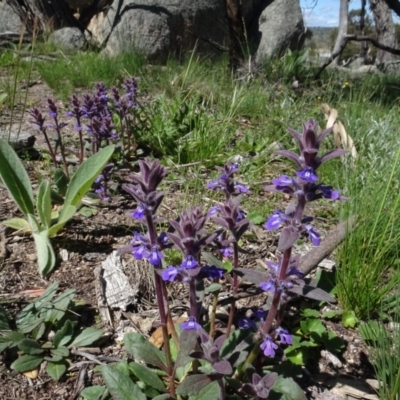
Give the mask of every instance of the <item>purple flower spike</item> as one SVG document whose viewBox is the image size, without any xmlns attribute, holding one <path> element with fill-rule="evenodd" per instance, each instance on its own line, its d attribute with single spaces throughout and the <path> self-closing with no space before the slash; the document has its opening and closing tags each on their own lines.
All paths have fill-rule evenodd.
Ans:
<svg viewBox="0 0 400 400">
<path fill-rule="evenodd" d="M 182 330 L 196 330 L 202 327 L 201 326 L 201 325 L 197 323 L 195 318 L 193 317 L 189 317 L 188 321 L 182 323 L 181 326 Z"/>
<path fill-rule="evenodd" d="M 321 191 L 323 195 L 323 197 L 334 200 L 338 200 L 340 199 L 340 195 L 339 191 L 335 190 L 333 190 L 332 186 L 330 186 L 320 185 L 319 188 Z"/>
<path fill-rule="evenodd" d="M 315 246 L 319 246 L 320 244 L 320 237 L 321 235 L 317 232 L 315 230 L 311 225 L 306 225 L 305 228 L 307 231 L 310 239 Z"/>
<path fill-rule="evenodd" d="M 269 335 L 267 335 L 264 340 L 262 344 L 260 346 L 263 351 L 265 356 L 270 357 L 274 357 L 275 355 L 275 351 L 278 347 L 279 346 L 275 344 L 272 339 Z"/>
<path fill-rule="evenodd" d="M 281 343 L 284 344 L 291 345 L 292 343 L 292 337 L 287 330 L 286 330 L 282 328 L 277 328 L 276 331 L 277 332 L 280 338 Z"/>
<path fill-rule="evenodd" d="M 191 269 L 195 268 L 199 265 L 197 261 L 194 257 L 189 255 L 183 261 L 181 265 L 182 268 L 187 269 Z"/>
<path fill-rule="evenodd" d="M 285 214 L 283 212 L 279 211 L 275 211 L 268 219 L 265 225 L 263 226 L 268 230 L 275 230 L 280 228 L 280 227 L 287 218 Z"/>
<path fill-rule="evenodd" d="M 216 180 L 215 180 L 211 182 L 209 182 L 206 186 L 207 188 L 212 190 L 217 189 L 221 186 L 221 181 L 222 180 L 218 179 Z"/>
<path fill-rule="evenodd" d="M 160 251 L 157 246 L 153 246 L 150 253 L 148 257 L 149 263 L 154 266 L 157 266 L 161 265 L 163 255 Z"/>
<path fill-rule="evenodd" d="M 268 292 L 275 292 L 276 281 L 275 279 L 271 279 L 265 282 L 260 283 L 260 287 L 263 291 Z"/>
<path fill-rule="evenodd" d="M 238 327 L 241 329 L 253 329 L 257 328 L 257 327 L 256 323 L 249 318 L 241 318 L 243 319 L 239 319 L 238 323 Z"/>
<path fill-rule="evenodd" d="M 314 182 L 318 181 L 318 177 L 315 173 L 312 167 L 306 167 L 305 169 L 301 170 L 296 173 L 298 177 L 310 183 L 314 183 Z"/>
<path fill-rule="evenodd" d="M 266 316 L 267 312 L 266 311 L 262 309 L 259 309 L 253 312 L 253 317 L 258 319 L 259 320 L 264 320 Z"/>
<path fill-rule="evenodd" d="M 163 270 L 161 275 L 163 280 L 166 281 L 172 282 L 175 281 L 177 276 L 179 272 L 178 269 L 172 266 L 169 266 L 167 269 Z"/>
</svg>

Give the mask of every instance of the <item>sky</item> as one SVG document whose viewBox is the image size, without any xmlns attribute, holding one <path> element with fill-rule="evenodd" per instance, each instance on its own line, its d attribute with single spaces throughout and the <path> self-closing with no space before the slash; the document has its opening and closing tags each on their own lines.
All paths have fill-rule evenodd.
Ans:
<svg viewBox="0 0 400 400">
<path fill-rule="evenodd" d="M 340 0 L 300 0 L 300 5 L 302 9 L 305 22 L 307 26 L 311 27 L 315 26 L 336 27 L 338 26 Z M 361 0 L 351 0 L 350 2 L 349 9 L 357 9 L 361 8 Z M 399 23 L 399 21 L 396 17 L 394 22 Z"/>
</svg>

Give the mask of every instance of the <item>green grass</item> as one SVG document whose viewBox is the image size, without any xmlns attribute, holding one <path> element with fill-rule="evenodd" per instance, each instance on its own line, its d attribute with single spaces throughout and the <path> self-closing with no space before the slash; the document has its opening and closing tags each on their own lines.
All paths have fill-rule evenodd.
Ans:
<svg viewBox="0 0 400 400">
<path fill-rule="evenodd" d="M 400 397 L 400 305 L 398 294 L 396 292 L 396 303 L 395 312 L 390 324 L 391 328 L 389 328 L 389 324 L 384 324 L 382 320 L 371 320 L 360 325 L 359 330 L 367 346 L 370 359 L 374 367 L 379 386 L 378 392 L 380 399 L 391 400 L 398 400 Z"/>
<path fill-rule="evenodd" d="M 360 172 L 348 170 L 349 182 L 348 186 L 351 199 L 345 209 L 346 214 L 357 216 L 357 226 L 354 232 L 347 236 L 337 255 L 339 266 L 337 273 L 339 301 L 344 309 L 355 311 L 358 318 L 363 319 L 370 315 L 376 317 L 381 309 L 385 299 L 396 289 L 400 281 L 400 274 L 398 270 L 400 245 L 400 205 L 398 176 L 400 172 L 400 150 L 398 150 L 394 157 L 386 157 L 386 165 L 379 169 L 380 177 L 376 175 L 374 166 L 369 164 L 369 172 L 365 172 L 367 162 L 361 163 Z M 364 179 L 358 178 L 364 175 Z"/>
</svg>

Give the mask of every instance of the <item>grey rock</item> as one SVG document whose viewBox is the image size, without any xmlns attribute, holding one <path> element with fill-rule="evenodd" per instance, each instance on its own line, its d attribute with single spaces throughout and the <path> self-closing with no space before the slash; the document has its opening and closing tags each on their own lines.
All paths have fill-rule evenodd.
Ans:
<svg viewBox="0 0 400 400">
<path fill-rule="evenodd" d="M 73 51 L 80 50 L 84 48 L 86 44 L 86 40 L 84 34 L 77 28 L 70 27 L 66 27 L 55 31 L 49 36 L 49 41 L 53 42 L 63 50 L 66 51 Z"/>
<path fill-rule="evenodd" d="M 275 0 L 265 8 L 262 13 L 259 20 L 259 43 L 256 55 L 256 60 L 261 61 L 268 57 L 279 55 L 287 49 L 295 50 L 299 49 L 303 46 L 305 38 L 305 29 L 301 10 L 299 0 Z"/>
<path fill-rule="evenodd" d="M 90 39 L 93 44 L 103 46 L 105 55 L 116 55 L 122 51 L 137 50 L 151 60 L 165 61 L 169 55 L 177 55 L 195 48 L 199 54 L 218 55 L 227 48 L 229 30 L 227 24 L 226 13 L 223 1 L 207 0 L 169 0 L 165 1 L 147 0 L 115 0 L 106 14 L 97 16 L 88 27 L 92 34 Z"/>
<path fill-rule="evenodd" d="M 392 61 L 388 61 L 379 65 L 379 70 L 387 74 L 398 75 L 400 74 L 400 61 L 398 60 L 394 60 Z"/>
<path fill-rule="evenodd" d="M 18 15 L 14 11 L 12 7 L 8 5 L 5 1 L 0 1 L 0 33 L 11 32 L 16 33 L 20 33 L 23 28 L 23 24 L 20 19 Z"/>
</svg>

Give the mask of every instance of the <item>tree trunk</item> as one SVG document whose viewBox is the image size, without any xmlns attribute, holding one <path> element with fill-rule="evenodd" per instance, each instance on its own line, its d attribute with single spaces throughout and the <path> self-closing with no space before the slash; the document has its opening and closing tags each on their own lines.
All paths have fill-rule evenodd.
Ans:
<svg viewBox="0 0 400 400">
<path fill-rule="evenodd" d="M 382 44 L 393 48 L 397 48 L 397 44 L 394 25 L 390 9 L 385 0 L 370 0 L 370 7 L 374 17 L 375 26 L 377 35 L 377 41 Z M 382 50 L 378 50 L 376 59 L 376 63 L 379 64 L 395 59 L 395 55 L 388 52 Z"/>
<path fill-rule="evenodd" d="M 349 0 L 340 0 L 340 5 L 339 24 L 338 33 L 332 54 L 334 54 L 338 52 L 342 46 L 344 41 L 345 41 L 345 35 L 347 34 L 348 24 L 348 4 Z M 337 63 L 339 63 L 339 61 L 340 57 L 337 58 Z"/>
<path fill-rule="evenodd" d="M 5 0 L 16 12 L 24 23 L 26 28 L 29 33 L 42 33 L 46 30 L 50 29 L 54 30 L 69 26 L 75 27 L 79 25 L 70 8 L 67 3 L 63 0 Z"/>
<path fill-rule="evenodd" d="M 230 68 L 234 73 L 238 68 L 245 60 L 244 53 L 245 37 L 244 26 L 244 22 L 241 11 L 239 0 L 224 0 L 225 6 L 227 13 L 227 17 L 229 29 L 230 39 L 229 50 L 229 54 Z"/>
</svg>

